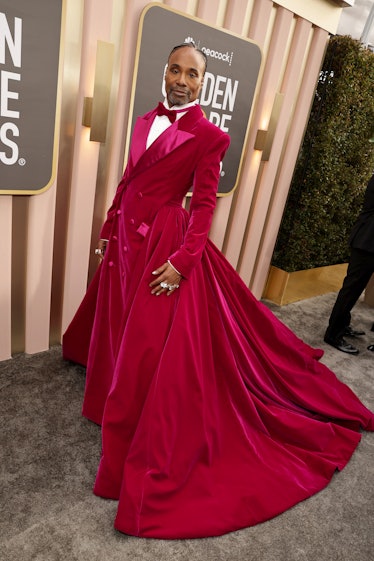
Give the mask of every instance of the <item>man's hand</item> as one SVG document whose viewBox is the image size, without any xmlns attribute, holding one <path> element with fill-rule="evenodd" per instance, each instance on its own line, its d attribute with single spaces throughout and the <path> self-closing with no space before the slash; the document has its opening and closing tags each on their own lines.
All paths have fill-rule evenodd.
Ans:
<svg viewBox="0 0 374 561">
<path fill-rule="evenodd" d="M 106 248 L 107 244 L 107 240 L 101 239 L 100 239 L 97 244 L 95 251 L 95 254 L 99 256 L 100 261 L 102 261 L 105 255 Z"/>
<path fill-rule="evenodd" d="M 151 293 L 157 296 L 165 292 L 169 296 L 177 289 L 178 289 L 182 278 L 168 262 L 166 262 L 161 266 L 151 273 L 157 278 L 148 285 L 152 288 Z"/>
</svg>

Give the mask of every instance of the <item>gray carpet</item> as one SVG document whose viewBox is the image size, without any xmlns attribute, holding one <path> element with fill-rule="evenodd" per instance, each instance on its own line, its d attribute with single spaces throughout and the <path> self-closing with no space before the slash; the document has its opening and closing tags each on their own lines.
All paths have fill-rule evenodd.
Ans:
<svg viewBox="0 0 374 561">
<path fill-rule="evenodd" d="M 50 351 L 32 356 L 21 354 L 0 364 L 0 412 L 1 417 L 0 450 L 1 487 L 0 496 L 0 561 L 195 561 L 374 561 L 374 435 L 365 433 L 357 450 L 346 468 L 335 475 L 331 483 L 325 490 L 266 523 L 216 538 L 171 541 L 140 539 L 121 534 L 112 528 L 117 503 L 95 497 L 91 491 L 100 453 L 100 429 L 79 415 L 84 385 L 84 369 L 61 360 L 61 347 L 54 347 Z M 268 303 L 269 307 L 305 341 L 326 351 L 323 361 L 360 396 L 367 406 L 374 409 L 374 353 L 366 350 L 367 345 L 374 342 L 374 332 L 369 332 L 374 318 L 374 311 L 360 301 L 353 310 L 353 325 L 364 329 L 368 333 L 357 342 L 361 352 L 357 357 L 345 355 L 321 342 L 326 322 L 336 294 L 329 294 L 280 308 Z"/>
</svg>

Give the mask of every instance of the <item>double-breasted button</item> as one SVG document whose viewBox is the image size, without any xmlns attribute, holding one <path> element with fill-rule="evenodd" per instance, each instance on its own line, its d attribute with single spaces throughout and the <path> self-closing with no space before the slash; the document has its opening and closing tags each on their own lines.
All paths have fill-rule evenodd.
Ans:
<svg viewBox="0 0 374 561">
<path fill-rule="evenodd" d="M 123 250 L 125 253 L 128 252 L 128 248 L 125 244 L 123 247 Z"/>
<path fill-rule="evenodd" d="M 113 235 L 115 236 L 112 236 L 112 240 L 115 241 L 117 241 L 118 237 L 117 239 L 117 236 Z"/>
<path fill-rule="evenodd" d="M 131 225 L 134 225 L 135 223 L 135 221 L 132 217 L 129 221 Z"/>
<path fill-rule="evenodd" d="M 120 209 L 116 211 L 117 215 L 120 215 L 122 212 Z"/>
<path fill-rule="evenodd" d="M 113 267 L 114 266 L 114 262 L 112 261 L 111 260 L 108 264 L 109 267 Z"/>
</svg>

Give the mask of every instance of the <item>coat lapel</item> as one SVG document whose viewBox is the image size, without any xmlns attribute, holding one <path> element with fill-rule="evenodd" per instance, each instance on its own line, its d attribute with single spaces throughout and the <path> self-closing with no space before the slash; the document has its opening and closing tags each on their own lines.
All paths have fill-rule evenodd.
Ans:
<svg viewBox="0 0 374 561">
<path fill-rule="evenodd" d="M 155 110 L 149 113 L 144 117 L 138 118 L 135 125 L 132 142 L 130 155 L 132 167 L 132 174 L 143 171 L 168 155 L 184 143 L 194 137 L 193 131 L 197 123 L 203 116 L 202 111 L 198 105 L 189 110 L 187 114 L 177 121 L 159 136 L 147 150 L 146 147 L 146 142 L 149 131 L 157 111 Z"/>
<path fill-rule="evenodd" d="M 133 133 L 131 145 L 130 156 L 132 167 L 136 166 L 139 160 L 146 150 L 146 142 L 149 132 L 152 123 L 154 119 L 155 113 L 144 117 L 139 117 L 136 122 Z"/>
</svg>

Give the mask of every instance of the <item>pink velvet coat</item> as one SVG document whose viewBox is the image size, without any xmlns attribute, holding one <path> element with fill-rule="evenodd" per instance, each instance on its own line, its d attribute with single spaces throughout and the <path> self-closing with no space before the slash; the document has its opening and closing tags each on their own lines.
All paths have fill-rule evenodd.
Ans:
<svg viewBox="0 0 374 561">
<path fill-rule="evenodd" d="M 83 415 L 102 426 L 102 454 L 94 487 L 96 495 L 119 500 L 115 527 L 122 532 L 144 537 L 177 538 L 213 536 L 262 522 L 326 487 L 336 469 L 343 469 L 360 440 L 359 427 L 374 430 L 373 415 L 328 368 L 318 361 L 323 353 L 306 345 L 253 296 L 219 250 L 207 237 L 215 205 L 220 163 L 229 145 L 229 137 L 205 119 L 198 105 L 170 127 L 146 150 L 146 138 L 156 113 L 155 109 L 136 122 L 128 165 L 101 233 L 109 241 L 106 254 L 63 340 L 64 357 L 88 366 Z M 169 259 L 184 277 L 178 290 L 168 297 L 151 295 L 152 271 Z M 192 185 L 194 189 L 189 212 L 182 207 L 183 198 Z"/>
</svg>

